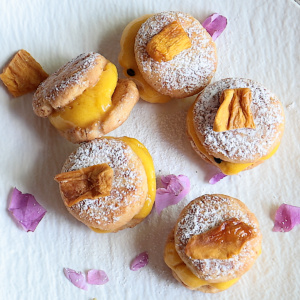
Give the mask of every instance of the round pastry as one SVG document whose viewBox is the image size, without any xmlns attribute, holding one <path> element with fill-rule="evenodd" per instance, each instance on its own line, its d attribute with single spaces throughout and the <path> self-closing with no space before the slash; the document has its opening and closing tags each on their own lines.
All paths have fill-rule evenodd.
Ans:
<svg viewBox="0 0 300 300">
<path fill-rule="evenodd" d="M 187 122 L 188 134 L 192 146 L 199 156 L 206 161 L 218 167 L 225 175 L 234 175 L 241 171 L 250 169 L 260 164 L 275 154 L 279 146 L 284 130 L 284 113 L 282 105 L 276 96 L 260 84 L 248 79 L 228 78 L 219 81 L 206 87 L 196 99 L 188 113 Z"/>
<path fill-rule="evenodd" d="M 249 270 L 261 252 L 261 235 L 258 222 L 254 214 L 249 211 L 245 204 L 238 200 L 229 196 L 217 194 L 215 195 L 205 195 L 198 198 L 189 203 L 183 210 L 180 215 L 174 228 L 169 235 L 166 244 L 164 254 L 164 259 L 166 263 L 172 270 L 173 276 L 186 287 L 192 290 L 197 290 L 208 293 L 216 293 L 225 290 L 237 282 L 243 274 Z"/>
<path fill-rule="evenodd" d="M 123 69 L 124 75 L 134 80 L 138 87 L 141 99 L 154 103 L 162 103 L 170 101 L 173 98 L 183 98 L 197 94 L 210 82 L 216 70 L 217 64 L 217 56 L 215 44 L 211 37 L 208 33 L 197 20 L 188 14 L 180 12 L 164 12 L 153 15 L 146 15 L 133 21 L 127 25 L 123 32 L 121 40 L 121 51 L 119 57 L 119 62 Z"/>
<path fill-rule="evenodd" d="M 64 165 L 61 174 L 56 175 L 55 180 L 59 182 L 60 192 L 65 205 L 70 213 L 81 222 L 88 226 L 93 230 L 100 233 L 111 232 L 116 232 L 123 229 L 133 227 L 140 223 L 151 211 L 155 198 L 156 187 L 155 174 L 153 162 L 151 157 L 145 146 L 135 139 L 126 137 L 118 138 L 108 137 L 102 138 L 80 144 L 79 148 L 69 156 Z"/>
<path fill-rule="evenodd" d="M 136 86 L 133 81 L 125 79 L 118 80 L 117 68 L 98 53 L 84 53 L 73 59 L 50 76 L 40 84 L 33 97 L 33 109 L 36 114 L 41 117 L 48 117 L 50 121 L 63 137 L 74 143 L 78 143 L 98 138 L 106 134 L 120 126 L 128 117 L 132 109 L 139 99 L 139 94 Z"/>
</svg>

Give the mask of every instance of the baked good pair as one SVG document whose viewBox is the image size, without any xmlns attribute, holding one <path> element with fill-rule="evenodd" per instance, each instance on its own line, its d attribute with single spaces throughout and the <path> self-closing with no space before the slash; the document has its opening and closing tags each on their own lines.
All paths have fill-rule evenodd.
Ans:
<svg viewBox="0 0 300 300">
<path fill-rule="evenodd" d="M 216 47 L 214 42 L 209 34 L 195 18 L 188 14 L 180 12 L 172 12 L 164 12 L 153 15 L 146 15 L 134 20 L 127 25 L 123 32 L 121 40 L 121 51 L 119 57 L 119 63 L 123 68 L 123 72 L 125 76 L 131 79 L 137 84 L 141 98 L 149 102 L 156 103 L 164 103 L 169 101 L 173 98 L 183 98 L 197 94 L 210 82 L 216 70 L 217 64 L 217 58 Z"/>
<path fill-rule="evenodd" d="M 62 173 L 58 174 L 54 179 L 59 182 L 60 191 L 64 203 L 69 212 L 80 221 L 95 231 L 100 233 L 115 232 L 127 228 L 133 227 L 143 221 L 146 216 L 150 213 L 155 199 L 156 187 L 155 172 L 153 162 L 151 157 L 145 146 L 135 139 L 127 137 L 116 138 L 112 137 L 105 137 L 83 143 L 68 157 L 62 169 Z"/>
<path fill-rule="evenodd" d="M 188 112 L 187 121 L 187 126 L 188 134 L 192 146 L 196 152 L 203 160 L 216 166 L 226 175 L 233 175 L 245 170 L 251 169 L 262 163 L 267 159 L 274 155 L 278 148 L 284 131 L 284 113 L 283 108 L 278 98 L 262 85 L 250 79 L 234 78 L 227 78 L 214 83 L 206 87 L 198 96 Z"/>
<path fill-rule="evenodd" d="M 128 117 L 132 109 L 139 99 L 139 93 L 133 81 L 126 79 L 118 79 L 117 68 L 100 54 L 91 52 L 82 54 L 67 63 L 41 83 L 38 87 L 33 98 L 33 109 L 36 114 L 41 117 L 48 117 L 50 121 L 60 134 L 73 143 L 78 143 L 95 139 L 100 137 L 115 129 L 123 123 Z"/>
<path fill-rule="evenodd" d="M 190 202 L 182 211 L 173 229 L 168 236 L 164 252 L 164 259 L 166 264 L 171 268 L 174 278 L 191 290 L 196 290 L 208 293 L 215 293 L 223 291 L 227 289 L 237 282 L 243 274 L 249 270 L 261 252 L 261 235 L 258 222 L 254 214 L 249 211 L 245 204 L 238 200 L 229 196 L 218 194 L 213 195 L 204 195 Z"/>
</svg>

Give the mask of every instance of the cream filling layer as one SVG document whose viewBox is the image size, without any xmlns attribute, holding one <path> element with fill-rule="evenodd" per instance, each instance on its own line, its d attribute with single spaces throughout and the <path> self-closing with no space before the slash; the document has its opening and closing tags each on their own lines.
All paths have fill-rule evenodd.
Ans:
<svg viewBox="0 0 300 300">
<path fill-rule="evenodd" d="M 74 128 L 86 128 L 95 122 L 103 120 L 109 110 L 113 108 L 111 99 L 117 84 L 118 76 L 117 70 L 114 64 L 108 62 L 100 76 L 99 80 L 95 86 L 86 90 L 72 102 L 60 110 L 56 110 L 48 117 L 53 126 L 59 130 L 63 131 Z"/>
<path fill-rule="evenodd" d="M 141 17 L 134 20 L 127 25 L 123 31 L 120 43 L 121 49 L 119 56 L 119 62 L 123 69 L 123 74 L 134 81 L 138 87 L 141 98 L 146 101 L 152 103 L 165 103 L 173 99 L 169 96 L 161 94 L 155 90 L 146 82 L 138 68 L 135 57 L 134 50 L 134 44 L 136 35 L 141 26 L 151 15 L 145 15 Z M 126 72 L 129 70 L 133 70 L 134 74 L 135 75 L 131 76 Z"/>
</svg>

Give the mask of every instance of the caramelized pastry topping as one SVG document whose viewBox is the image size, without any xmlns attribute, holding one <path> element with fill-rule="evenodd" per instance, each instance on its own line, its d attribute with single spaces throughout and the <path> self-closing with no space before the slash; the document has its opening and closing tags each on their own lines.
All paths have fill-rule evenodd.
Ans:
<svg viewBox="0 0 300 300">
<path fill-rule="evenodd" d="M 152 37 L 149 43 L 147 44 L 146 49 L 151 58 L 159 62 L 164 61 L 168 61 L 172 60 L 175 56 L 184 50 L 190 48 L 192 45 L 190 40 L 187 34 L 181 25 L 178 21 L 175 21 L 164 27 L 162 31 L 156 35 Z"/>
<path fill-rule="evenodd" d="M 248 88 L 239 88 L 237 89 L 230 89 L 224 90 L 221 96 L 220 101 L 221 104 L 217 112 L 214 122 L 213 131 L 219 132 L 241 128 L 255 128 L 254 121 L 250 106 L 252 101 L 251 90 Z"/>
<path fill-rule="evenodd" d="M 60 183 L 61 190 L 66 200 L 69 207 L 85 199 L 96 199 L 102 197 L 109 196 L 112 188 L 113 170 L 108 164 L 104 163 L 81 169 L 74 171 L 67 172 L 56 175 L 54 179 Z"/>
<path fill-rule="evenodd" d="M 16 97 L 35 91 L 40 83 L 46 79 L 48 75 L 42 68 L 40 64 L 25 50 L 18 51 L 18 52 L 4 69 L 2 74 L 0 74 L 1 79 L 8 89 L 11 94 Z"/>
<path fill-rule="evenodd" d="M 247 242 L 254 238 L 256 235 L 252 227 L 234 218 L 229 220 L 225 221 L 219 226 L 215 227 L 208 231 L 199 235 L 195 235 L 190 238 L 186 246 L 185 251 L 186 255 L 195 259 L 226 259 L 230 258 L 234 255 L 238 255 L 242 249 L 246 242 Z"/>
</svg>

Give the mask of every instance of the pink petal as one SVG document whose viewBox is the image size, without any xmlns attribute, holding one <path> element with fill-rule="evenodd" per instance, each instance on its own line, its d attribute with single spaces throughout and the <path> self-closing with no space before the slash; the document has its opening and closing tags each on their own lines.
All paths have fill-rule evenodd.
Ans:
<svg viewBox="0 0 300 300">
<path fill-rule="evenodd" d="M 63 269 L 64 274 L 69 281 L 74 285 L 79 288 L 84 290 L 88 290 L 88 287 L 87 287 L 85 275 L 80 272 L 77 272 L 74 270 L 66 268 Z"/>
<path fill-rule="evenodd" d="M 108 282 L 109 280 L 107 274 L 102 270 L 89 270 L 87 274 L 87 283 L 91 284 L 92 285 L 102 285 Z"/>
<path fill-rule="evenodd" d="M 208 17 L 202 24 L 202 25 L 207 31 L 211 36 L 214 41 L 218 38 L 221 33 L 223 32 L 227 25 L 227 19 L 223 16 L 220 15 L 216 13 Z"/>
<path fill-rule="evenodd" d="M 210 184 L 215 184 L 225 177 L 228 175 L 226 175 L 221 172 L 219 173 L 218 173 L 212 177 L 209 181 Z"/>
<path fill-rule="evenodd" d="M 130 270 L 135 271 L 139 270 L 139 269 L 144 267 L 149 263 L 149 259 L 148 254 L 147 252 L 143 252 L 136 256 L 135 258 L 132 262 L 130 268 Z"/>
<path fill-rule="evenodd" d="M 168 206 L 177 204 L 189 193 L 190 189 L 190 182 L 187 176 L 181 175 L 176 176 L 172 174 L 167 176 L 162 176 L 161 180 L 164 188 L 159 188 L 156 190 L 155 207 L 158 214 L 165 208 Z"/>
<path fill-rule="evenodd" d="M 162 175 L 161 180 L 163 187 L 168 189 L 168 191 L 174 193 L 174 195 L 178 196 L 178 195 L 183 189 L 184 188 L 181 183 L 179 179 L 176 175 L 170 174 L 172 175 L 163 176 Z"/>
<path fill-rule="evenodd" d="M 31 231 L 34 232 L 37 226 L 47 212 L 36 200 L 33 195 L 29 194 L 23 194 L 16 188 L 14 188 L 10 204 L 8 209 L 13 215 L 18 222 L 27 232 Z"/>
<path fill-rule="evenodd" d="M 300 224 L 300 207 L 293 206 L 286 204 L 282 204 L 277 210 L 275 216 L 274 226 L 273 231 L 278 232 L 287 232 L 291 230 L 298 224 Z"/>
</svg>

